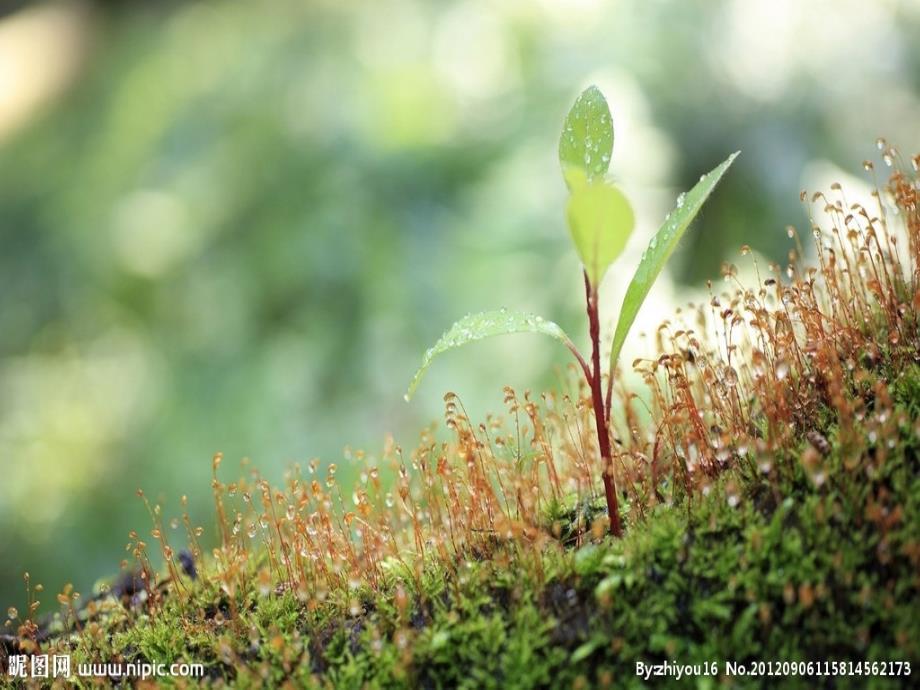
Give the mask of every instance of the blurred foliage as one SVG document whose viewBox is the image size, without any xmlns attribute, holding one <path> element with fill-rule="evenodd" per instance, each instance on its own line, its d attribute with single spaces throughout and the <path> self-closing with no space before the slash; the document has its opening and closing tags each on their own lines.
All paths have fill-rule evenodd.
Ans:
<svg viewBox="0 0 920 690">
<path fill-rule="evenodd" d="M 500 407 L 501 384 L 538 388 L 554 381 L 552 365 L 566 361 L 553 343 L 502 341 L 447 358 L 408 407 L 401 396 L 426 344 L 433 342 L 456 314 L 496 305 L 545 313 L 574 334 L 583 331 L 580 282 L 563 224 L 564 189 L 555 164 L 556 135 L 570 99 L 587 83 L 598 82 L 611 101 L 618 132 L 612 173 L 635 201 L 642 245 L 677 195 L 734 149 L 746 153 L 704 214 L 705 231 L 689 234 L 677 263 L 681 282 L 700 283 L 744 242 L 777 260 L 786 254 L 785 224 L 804 222 L 798 199 L 802 169 L 817 156 L 856 171 L 878 135 L 915 149 L 920 82 L 919 12 L 913 3 L 795 2 L 506 2 L 275 2 L 270 3 L 99 4 L 80 20 L 92 47 L 71 87 L 0 145 L 0 602 L 18 602 L 23 568 L 52 589 L 71 579 L 80 589 L 115 567 L 129 528 L 147 524 L 134 487 L 175 501 L 188 492 L 194 514 L 210 527 L 207 481 L 212 453 L 222 449 L 230 461 L 250 455 L 268 475 L 278 477 L 288 463 L 317 455 L 336 462 L 345 443 L 376 449 L 388 431 L 410 446 L 418 429 L 441 414 L 440 396 L 451 385 L 479 412 Z"/>
</svg>

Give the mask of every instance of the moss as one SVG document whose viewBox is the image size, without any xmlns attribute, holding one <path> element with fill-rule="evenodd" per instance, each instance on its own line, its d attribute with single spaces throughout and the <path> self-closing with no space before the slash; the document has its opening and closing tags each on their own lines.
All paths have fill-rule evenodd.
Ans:
<svg viewBox="0 0 920 690">
<path fill-rule="evenodd" d="M 236 595 L 237 616 L 232 618 L 227 594 L 207 584 L 167 599 L 158 616 L 136 616 L 124 630 L 124 616 L 111 615 L 112 630 L 80 638 L 77 658 L 122 658 L 126 660 L 195 660 L 208 665 L 207 682 L 241 687 L 282 686 L 353 688 L 495 688 L 640 686 L 634 663 L 775 660 L 920 660 L 920 601 L 916 579 L 920 525 L 920 489 L 917 436 L 907 424 L 881 466 L 861 473 L 835 471 L 847 461 L 835 444 L 827 459 L 829 479 L 818 487 L 799 467 L 786 478 L 785 495 L 769 510 L 759 509 L 755 501 L 736 501 L 736 485 L 757 492 L 756 481 L 730 471 L 693 503 L 657 506 L 621 540 L 606 539 L 571 549 L 566 539 L 536 555 L 511 545 L 497 546 L 487 556 L 462 562 L 451 572 L 432 562 L 417 581 L 395 567 L 379 591 L 357 591 L 349 598 L 306 600 L 289 591 L 241 591 Z M 898 407 L 915 424 L 920 379 L 914 370 L 904 372 L 894 390 Z M 866 677 L 788 680 L 789 687 L 866 687 Z M 855 508 L 884 493 L 886 506 L 900 516 L 881 528 L 880 518 Z M 860 457 L 869 466 L 877 445 L 866 433 Z M 579 519 L 578 511 L 554 506 L 549 519 Z M 899 687 L 899 679 L 873 678 L 870 687 Z M 734 679 L 732 685 L 760 687 L 761 681 Z"/>
</svg>

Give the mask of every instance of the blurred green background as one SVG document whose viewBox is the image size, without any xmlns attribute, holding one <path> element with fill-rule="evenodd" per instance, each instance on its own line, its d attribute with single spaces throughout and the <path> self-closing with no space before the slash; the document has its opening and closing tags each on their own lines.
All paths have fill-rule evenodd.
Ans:
<svg viewBox="0 0 920 690">
<path fill-rule="evenodd" d="M 634 259 L 678 194 L 733 150 L 744 150 L 642 313 L 646 326 L 665 317 L 744 243 L 779 261 L 788 248 L 784 225 L 804 223 L 798 190 L 839 170 L 860 173 L 880 134 L 912 151 L 920 148 L 920 3 L 864 0 L 572 1 L 275 0 L 268 2 L 15 3 L 3 5 L 0 21 L 0 605 L 23 605 L 21 573 L 26 569 L 52 593 L 68 580 L 83 590 L 118 567 L 129 529 L 149 527 L 135 488 L 165 500 L 168 515 L 186 493 L 195 519 L 211 529 L 210 456 L 223 450 L 227 479 L 244 456 L 276 480 L 290 463 L 319 456 L 347 475 L 343 446 L 378 450 L 387 431 L 409 448 L 422 427 L 441 416 L 443 392 L 457 390 L 475 418 L 501 409 L 501 385 L 536 388 L 553 384 L 553 367 L 567 363 L 565 351 L 531 336 L 500 339 L 449 355 L 436 365 L 410 406 L 401 397 L 422 353 L 454 319 L 470 311 L 501 306 L 537 311 L 582 334 L 582 280 L 562 222 L 564 191 L 554 156 L 562 118 L 580 88 L 597 82 L 610 100 L 617 132 L 611 171 L 632 198 L 640 222 L 622 267 Z M 629 270 L 618 268 L 605 286 L 606 317 L 611 320 Z"/>
</svg>

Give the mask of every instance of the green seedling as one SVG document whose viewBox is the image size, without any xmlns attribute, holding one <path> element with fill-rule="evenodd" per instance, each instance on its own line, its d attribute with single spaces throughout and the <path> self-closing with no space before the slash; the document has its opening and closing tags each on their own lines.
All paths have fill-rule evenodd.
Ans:
<svg viewBox="0 0 920 690">
<path fill-rule="evenodd" d="M 630 204 L 621 191 L 606 179 L 613 148 L 614 132 L 609 107 L 600 90 L 592 85 L 578 97 L 566 118 L 559 146 L 559 156 L 564 180 L 569 192 L 566 215 L 570 235 L 583 267 L 590 338 L 592 347 L 591 362 L 587 362 L 573 342 L 558 325 L 539 316 L 504 309 L 469 315 L 458 321 L 426 352 L 422 364 L 412 380 L 405 398 L 409 400 L 435 356 L 449 350 L 490 336 L 523 332 L 544 333 L 562 342 L 573 353 L 587 380 L 591 391 L 599 448 L 603 464 L 603 479 L 611 532 L 618 537 L 622 534 L 610 441 L 610 421 L 612 390 L 619 355 L 640 307 L 678 242 L 738 153 L 734 153 L 706 175 L 688 192 L 679 196 L 676 206 L 649 242 L 629 285 L 619 314 L 610 355 L 606 394 L 602 388 L 598 288 L 608 269 L 622 252 L 634 227 L 634 216 Z"/>
</svg>

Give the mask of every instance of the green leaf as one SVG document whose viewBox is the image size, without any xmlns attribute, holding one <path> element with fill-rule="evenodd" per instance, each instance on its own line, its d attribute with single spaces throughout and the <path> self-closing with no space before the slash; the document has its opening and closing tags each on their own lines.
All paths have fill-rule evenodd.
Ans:
<svg viewBox="0 0 920 690">
<path fill-rule="evenodd" d="M 566 117 L 559 145 L 559 156 L 567 186 L 572 190 L 572 183 L 567 172 L 568 168 L 583 169 L 589 181 L 606 173 L 609 166 L 613 145 L 613 130 L 611 114 L 605 98 L 596 86 L 590 86 L 580 94 Z"/>
<path fill-rule="evenodd" d="M 573 651 L 570 657 L 570 663 L 578 663 L 590 657 L 595 651 L 603 646 L 606 642 L 599 634 L 595 636 L 583 643 Z"/>
<path fill-rule="evenodd" d="M 634 216 L 628 201 L 618 189 L 601 181 L 574 187 L 567 206 L 567 218 L 571 236 L 592 285 L 597 287 L 609 266 L 621 253 L 634 226 Z"/>
<path fill-rule="evenodd" d="M 426 371 L 435 357 L 444 352 L 478 340 L 497 335 L 524 332 L 542 333 L 557 339 L 571 349 L 575 348 L 570 339 L 558 325 L 537 315 L 501 309 L 468 315 L 455 323 L 425 354 L 422 364 L 413 378 L 405 396 L 406 401 L 409 401 Z"/>
<path fill-rule="evenodd" d="M 735 152 L 722 163 L 707 174 L 687 193 L 679 196 L 676 208 L 666 218 L 664 223 L 651 240 L 627 289 L 614 335 L 610 366 L 612 374 L 625 340 L 643 302 L 651 288 L 682 236 L 726 171 L 740 152 Z"/>
</svg>

